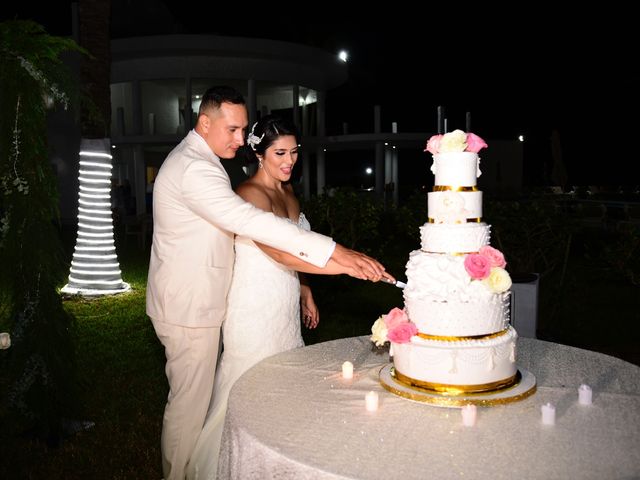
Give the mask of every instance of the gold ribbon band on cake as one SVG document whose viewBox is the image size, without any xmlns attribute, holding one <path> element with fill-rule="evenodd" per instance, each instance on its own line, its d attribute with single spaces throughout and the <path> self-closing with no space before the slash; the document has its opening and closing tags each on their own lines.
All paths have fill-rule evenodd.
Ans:
<svg viewBox="0 0 640 480">
<path fill-rule="evenodd" d="M 477 217 L 473 218 L 468 218 L 466 219 L 466 223 L 480 223 L 482 222 L 482 218 L 480 217 Z M 428 223 L 436 223 L 434 218 L 430 217 L 428 217 Z"/>
<path fill-rule="evenodd" d="M 475 192 L 480 190 L 475 186 L 457 186 L 439 185 L 435 185 L 431 191 L 438 192 L 446 191 L 463 192 Z"/>
<path fill-rule="evenodd" d="M 500 337 L 508 332 L 508 328 L 501 331 L 489 334 L 469 336 L 445 336 L 431 335 L 419 332 L 417 335 L 422 338 L 426 340 L 445 341 L 452 341 L 450 342 L 473 340 L 483 340 Z"/>
<path fill-rule="evenodd" d="M 421 249 L 422 252 L 431 254 L 448 255 L 457 256 L 461 256 L 470 254 L 474 253 L 478 253 L 477 251 L 475 252 L 438 252 Z"/>
<path fill-rule="evenodd" d="M 392 372 L 393 377 L 404 384 L 424 390 L 448 396 L 467 395 L 475 393 L 481 393 L 509 388 L 517 384 L 520 380 L 520 373 L 518 372 L 513 376 L 494 382 L 472 385 L 461 385 L 445 384 L 430 382 L 414 379 L 399 372 L 395 367 Z"/>
</svg>

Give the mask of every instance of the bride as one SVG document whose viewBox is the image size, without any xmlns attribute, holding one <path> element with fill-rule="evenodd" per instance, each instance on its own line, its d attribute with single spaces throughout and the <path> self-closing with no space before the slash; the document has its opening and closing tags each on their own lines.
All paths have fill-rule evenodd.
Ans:
<svg viewBox="0 0 640 480">
<path fill-rule="evenodd" d="M 300 311 L 306 328 L 315 328 L 319 321 L 319 314 L 310 289 L 303 276 L 299 277 L 297 271 L 324 274 L 352 273 L 330 259 L 322 270 L 294 257 L 238 235 L 235 240 L 235 260 L 233 276 L 227 299 L 227 315 L 222 327 L 223 351 L 216 373 L 213 398 L 205 424 L 187 468 L 187 478 L 196 480 L 215 479 L 224 420 L 229 392 L 234 383 L 244 372 L 264 358 L 291 349 L 303 346 L 300 323 Z M 310 229 L 309 223 L 302 212 L 289 181 L 298 156 L 298 135 L 294 126 L 279 118 L 270 115 L 262 118 L 252 129 L 247 141 L 258 160 L 258 169 L 255 175 L 238 187 L 237 194 L 257 207 L 289 220 L 302 228 Z"/>
</svg>

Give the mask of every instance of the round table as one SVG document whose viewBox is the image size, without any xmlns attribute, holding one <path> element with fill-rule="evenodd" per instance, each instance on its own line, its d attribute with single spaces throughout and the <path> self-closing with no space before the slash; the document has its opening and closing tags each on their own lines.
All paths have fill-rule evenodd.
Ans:
<svg viewBox="0 0 640 480">
<path fill-rule="evenodd" d="M 537 393 L 519 402 L 478 409 L 477 422 L 473 427 L 463 426 L 460 409 L 439 407 L 407 400 L 384 390 L 379 381 L 379 370 L 390 362 L 388 349 L 375 349 L 367 336 L 331 341 L 282 353 L 264 360 L 243 375 L 231 390 L 221 449 L 218 478 L 245 479 L 259 478 L 296 479 L 484 479 L 627 479 L 640 477 L 640 368 L 610 356 L 554 343 L 524 338 L 518 340 L 518 366 L 533 373 L 537 381 Z M 548 402 L 556 406 L 556 424 L 552 426 L 541 424 L 541 406 Z M 578 387 L 584 383 L 593 389 L 593 405 L 585 406 L 578 404 Z M 365 394 L 372 390 L 379 394 L 379 410 L 372 412 L 365 410 Z M 348 360 L 354 364 L 354 379 L 343 380 L 340 365 Z"/>
</svg>

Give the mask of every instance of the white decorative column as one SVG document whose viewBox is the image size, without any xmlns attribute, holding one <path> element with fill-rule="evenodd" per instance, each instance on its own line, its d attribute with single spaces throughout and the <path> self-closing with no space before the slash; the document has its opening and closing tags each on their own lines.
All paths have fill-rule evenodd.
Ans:
<svg viewBox="0 0 640 480">
<path fill-rule="evenodd" d="M 300 133 L 302 135 L 301 113 L 300 106 L 299 91 L 299 87 L 296 83 L 292 86 L 293 116 L 293 120 L 294 124 Z"/>
<path fill-rule="evenodd" d="M 325 110 L 325 92 L 321 91 L 317 91 L 316 110 L 316 129 L 317 135 L 322 145 L 324 145 L 326 141 Z M 321 146 L 316 148 L 316 156 L 317 162 L 316 167 L 317 171 L 316 184 L 316 194 L 321 196 L 324 191 L 326 183 L 326 161 L 325 148 Z"/>
<path fill-rule="evenodd" d="M 69 283 L 62 288 L 63 293 L 93 296 L 113 294 L 130 290 L 129 284 L 123 282 L 115 247 L 113 222 L 111 208 L 111 195 L 112 159 L 109 139 L 82 139 L 80 146 L 78 232 L 69 275 Z"/>
<path fill-rule="evenodd" d="M 326 167 L 325 162 L 325 151 L 323 147 L 316 147 L 316 194 L 320 196 L 323 194 L 326 183 L 325 176 Z"/>
<path fill-rule="evenodd" d="M 304 199 L 308 201 L 311 197 L 311 190 L 310 175 L 311 171 L 310 160 L 308 151 L 303 149 L 301 154 L 302 158 L 303 176 L 303 183 Z"/>
<path fill-rule="evenodd" d="M 390 180 L 387 174 L 385 146 L 383 142 L 379 141 L 375 143 L 375 189 L 377 194 L 381 196 L 385 194 L 385 186 Z M 381 134 L 381 109 L 380 105 L 374 105 L 374 134 Z"/>
<path fill-rule="evenodd" d="M 392 182 L 394 186 L 393 195 L 393 201 L 395 205 L 398 205 L 399 197 L 399 192 L 398 169 L 398 151 L 397 146 L 394 145 L 392 148 L 391 169 Z"/>
<path fill-rule="evenodd" d="M 385 152 L 385 147 L 383 142 L 379 141 L 375 143 L 375 190 L 378 195 L 383 196 L 384 192 L 385 182 L 385 164 L 384 160 Z"/>
<path fill-rule="evenodd" d="M 247 81 L 247 86 L 248 92 L 246 100 L 246 105 L 248 114 L 248 118 L 249 124 L 248 129 L 250 130 L 255 122 L 257 121 L 257 89 L 256 80 L 253 78 L 249 78 Z"/>
</svg>

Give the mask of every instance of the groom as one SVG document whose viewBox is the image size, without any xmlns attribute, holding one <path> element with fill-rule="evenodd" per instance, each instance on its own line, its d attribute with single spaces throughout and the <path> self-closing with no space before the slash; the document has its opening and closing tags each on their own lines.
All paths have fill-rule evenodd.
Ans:
<svg viewBox="0 0 640 480">
<path fill-rule="evenodd" d="M 234 234 L 241 234 L 323 268 L 330 258 L 349 269 L 356 278 L 376 281 L 388 276 L 376 260 L 337 244 L 327 237 L 302 230 L 288 222 L 256 208 L 244 201 L 232 191 L 229 178 L 220 162 L 220 158 L 232 158 L 243 144 L 248 121 L 244 98 L 231 87 L 211 87 L 203 97 L 196 126 L 166 158 L 156 178 L 153 193 L 153 215 L 154 229 L 146 296 L 146 311 L 165 350 L 166 360 L 166 374 L 170 389 L 164 414 L 161 443 L 164 479 L 184 479 L 186 466 L 203 426 L 212 394 L 220 337 L 220 328 L 225 315 L 227 293 L 230 283 L 234 259 L 233 242 Z"/>
</svg>

